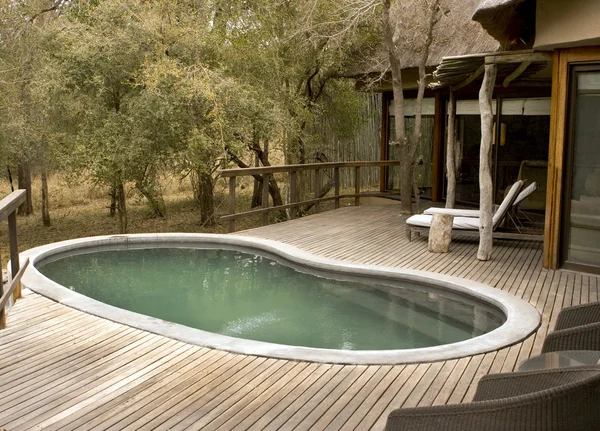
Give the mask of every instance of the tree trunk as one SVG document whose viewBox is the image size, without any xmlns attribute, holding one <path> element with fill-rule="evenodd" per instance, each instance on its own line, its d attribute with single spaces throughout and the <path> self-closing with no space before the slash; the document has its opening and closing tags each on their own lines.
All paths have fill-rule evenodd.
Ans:
<svg viewBox="0 0 600 431">
<path fill-rule="evenodd" d="M 433 37 L 433 29 L 440 18 L 439 0 L 435 0 L 428 5 L 427 31 L 419 64 L 419 72 L 418 91 L 415 110 L 415 125 L 412 143 L 407 140 L 404 113 L 404 102 L 401 58 L 403 53 L 401 48 L 396 44 L 395 24 L 391 18 L 391 11 L 392 5 L 391 0 L 383 0 L 383 41 L 387 51 L 391 70 L 394 101 L 396 143 L 399 147 L 400 171 L 400 194 L 401 198 L 400 209 L 401 214 L 413 214 L 412 202 L 413 174 L 414 170 L 413 163 L 420 144 L 422 132 L 421 127 L 422 102 L 424 94 L 426 74 L 426 66 Z"/>
<path fill-rule="evenodd" d="M 41 174 L 41 196 L 42 200 L 41 203 L 42 207 L 41 210 L 43 225 L 47 227 L 51 226 L 51 221 L 49 211 L 49 196 L 48 191 L 47 176 L 46 167 L 42 165 Z"/>
<path fill-rule="evenodd" d="M 110 217 L 114 217 L 116 213 L 117 203 L 117 189 L 115 185 L 112 185 L 109 192 L 110 200 L 109 213 Z"/>
<path fill-rule="evenodd" d="M 485 73 L 479 95 L 479 103 L 481 115 L 481 134 L 479 178 L 480 188 L 480 240 L 477 257 L 480 260 L 486 261 L 492 258 L 493 234 L 492 216 L 493 208 L 493 187 L 491 173 L 491 168 L 493 129 L 492 96 L 496 78 L 497 70 L 497 66 L 493 64 L 491 65 L 485 65 Z"/>
<path fill-rule="evenodd" d="M 446 208 L 455 208 L 456 184 L 456 171 L 457 173 L 455 154 L 455 122 L 456 102 L 454 92 L 450 88 L 450 97 L 448 105 L 448 116 L 447 137 L 446 160 L 447 182 L 446 204 Z"/>
<path fill-rule="evenodd" d="M 261 183 L 255 177 L 253 180 L 253 191 L 251 204 L 251 208 L 262 207 L 262 190 Z M 254 166 L 259 168 L 260 164 L 259 159 L 257 155 L 255 155 L 255 161 Z"/>
<path fill-rule="evenodd" d="M 124 185 L 120 179 L 116 184 L 115 188 L 116 190 L 116 196 L 117 210 L 119 221 L 120 229 L 120 233 L 123 234 L 127 233 L 128 225 L 128 220 L 126 204 L 126 199 L 124 189 Z"/>
<path fill-rule="evenodd" d="M 400 211 L 403 214 L 412 214 L 412 162 L 409 158 L 409 151 L 405 125 L 403 85 L 401 72 L 402 68 L 400 61 L 401 55 L 394 41 L 394 23 L 392 22 L 390 14 L 391 4 L 390 0 L 384 0 L 383 18 L 384 32 L 384 42 L 387 51 L 392 73 L 392 85 L 394 101 L 395 127 L 396 139 L 394 144 L 399 146 L 400 174 L 400 194 L 401 198 Z"/>
<path fill-rule="evenodd" d="M 200 220 L 203 226 L 211 226 L 215 224 L 216 220 L 215 216 L 213 191 L 214 185 L 211 174 L 203 171 L 197 171 L 197 191 L 198 189 L 197 199 L 200 205 Z"/>
<path fill-rule="evenodd" d="M 283 201 L 281 196 L 281 192 L 277 182 L 273 175 L 269 175 L 269 193 L 272 198 L 274 206 L 283 205 Z M 254 147 L 249 148 L 258 156 L 264 166 L 271 166 L 269 161 L 264 157 L 262 149 Z M 234 161 L 240 168 L 245 169 L 250 167 L 240 159 L 233 152 L 227 151 L 232 161 Z M 260 183 L 262 189 L 263 176 L 257 174 L 252 177 Z"/>
<path fill-rule="evenodd" d="M 18 189 L 26 189 L 26 199 L 24 203 L 19 207 L 18 212 L 19 215 L 29 215 L 33 213 L 32 192 L 32 188 L 31 184 L 32 182 L 31 175 L 30 166 L 28 162 L 23 162 L 18 164 Z"/>
<path fill-rule="evenodd" d="M 136 181 L 136 187 L 140 192 L 147 200 L 149 206 L 155 217 L 164 217 L 166 214 L 166 206 L 161 192 L 157 188 L 154 184 L 151 184 L 145 181 Z"/>
</svg>

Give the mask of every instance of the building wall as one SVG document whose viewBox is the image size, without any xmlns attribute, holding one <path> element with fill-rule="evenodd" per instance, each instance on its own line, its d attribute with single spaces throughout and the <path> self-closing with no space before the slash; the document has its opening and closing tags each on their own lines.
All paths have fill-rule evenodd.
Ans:
<svg viewBox="0 0 600 431">
<path fill-rule="evenodd" d="M 534 50 L 551 50 L 557 48 L 600 45 L 600 0 L 538 0 L 536 8 L 536 32 Z"/>
</svg>

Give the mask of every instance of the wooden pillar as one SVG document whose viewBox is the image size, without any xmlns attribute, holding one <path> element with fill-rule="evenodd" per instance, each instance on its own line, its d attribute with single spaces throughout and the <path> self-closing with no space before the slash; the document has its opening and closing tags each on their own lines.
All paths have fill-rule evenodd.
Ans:
<svg viewBox="0 0 600 431">
<path fill-rule="evenodd" d="M 320 169 L 315 169 L 314 182 L 314 199 L 318 199 L 319 198 L 321 183 L 321 173 Z M 314 206 L 315 210 L 315 213 L 319 213 L 320 209 L 320 203 L 316 202 Z"/>
<path fill-rule="evenodd" d="M 292 204 L 297 202 L 297 171 L 290 171 L 290 203 L 293 203 Z M 297 207 L 294 206 L 290 208 L 290 218 L 295 220 L 297 212 Z"/>
<path fill-rule="evenodd" d="M 233 176 L 229 178 L 229 215 L 233 215 L 235 212 L 235 194 L 236 178 L 237 177 Z M 230 219 L 229 222 L 228 230 L 230 233 L 235 231 L 235 219 Z"/>
<path fill-rule="evenodd" d="M 441 202 L 443 199 L 444 175 L 444 163 L 443 159 L 444 149 L 444 137 L 445 115 L 445 100 L 438 90 L 435 94 L 435 105 L 434 128 L 433 143 L 432 166 L 432 202 Z"/>
<path fill-rule="evenodd" d="M 493 123 L 492 98 L 497 72 L 497 64 L 486 64 L 484 77 L 479 94 L 479 103 L 481 115 L 481 134 L 480 157 L 479 179 L 480 191 L 480 239 L 477 257 L 480 260 L 486 261 L 492 258 L 493 235 L 492 215 L 493 211 L 493 186 L 491 172 L 492 144 L 493 136 Z"/>
<path fill-rule="evenodd" d="M 356 194 L 355 201 L 355 206 L 359 206 L 360 204 L 360 185 L 361 181 L 360 170 L 360 166 L 356 166 L 355 169 L 355 196 Z"/>
<path fill-rule="evenodd" d="M 270 174 L 266 173 L 263 176 L 263 184 L 262 205 L 263 209 L 269 208 L 269 190 Z M 269 214 L 266 210 L 263 214 L 263 225 L 269 225 Z"/>
<path fill-rule="evenodd" d="M 0 307 L 0 329 L 2 329 L 6 328 L 6 316 L 5 307 Z M 0 282 L 0 298 L 2 298 L 4 293 L 3 282 Z"/>
<path fill-rule="evenodd" d="M 334 195 L 335 197 L 334 201 L 335 205 L 335 209 L 338 209 L 340 206 L 340 201 L 339 194 L 340 188 L 339 167 L 335 167 L 334 170 Z"/>
<path fill-rule="evenodd" d="M 446 171 L 447 179 L 446 208 L 454 208 L 455 204 L 456 186 L 456 163 L 455 150 L 456 146 L 455 139 L 455 134 L 456 102 L 453 90 L 450 89 L 448 108 L 447 138 L 446 155 Z"/>
<path fill-rule="evenodd" d="M 10 244 L 11 273 L 13 278 L 18 272 L 20 268 L 19 255 L 18 248 L 17 225 L 17 219 L 16 212 L 12 212 L 8 217 L 9 242 Z M 22 296 L 21 288 L 21 284 L 22 283 L 18 282 L 13 294 L 13 298 L 15 301 Z"/>
<path fill-rule="evenodd" d="M 391 97 L 389 92 L 387 92 L 382 94 L 382 112 L 381 127 L 380 158 L 381 161 L 388 160 L 389 156 L 388 152 L 389 130 L 389 104 Z M 387 187 L 388 167 L 382 166 L 380 168 L 380 179 L 379 184 L 380 192 L 385 192 Z"/>
</svg>

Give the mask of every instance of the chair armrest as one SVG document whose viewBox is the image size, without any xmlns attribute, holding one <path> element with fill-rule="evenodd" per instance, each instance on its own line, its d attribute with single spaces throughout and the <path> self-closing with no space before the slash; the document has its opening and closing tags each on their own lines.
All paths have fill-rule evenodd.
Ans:
<svg viewBox="0 0 600 431">
<path fill-rule="evenodd" d="M 593 323 L 600 322 L 600 302 L 594 302 L 592 303 L 584 304 L 565 308 L 559 313 L 554 330 L 560 330 Z"/>
<path fill-rule="evenodd" d="M 392 411 L 388 416 L 385 431 L 507 431 L 534 431 L 588 429 L 594 429 L 600 419 L 600 409 L 596 408 L 600 400 L 599 379 L 600 367 L 574 367 L 555 370 L 542 370 L 542 372 L 520 372 L 511 374 L 538 374 L 543 381 L 547 373 L 554 381 L 543 382 L 542 387 L 554 383 L 552 387 L 524 395 L 462 404 L 400 409 Z M 516 386 L 517 378 L 510 384 Z"/>
<path fill-rule="evenodd" d="M 542 348 L 542 353 L 569 350 L 600 350 L 600 322 L 554 331 L 547 335 Z"/>
<path fill-rule="evenodd" d="M 554 388 L 564 383 L 575 376 L 579 374 L 582 367 L 571 367 L 569 368 L 560 368 L 539 370 L 519 371 L 507 373 L 491 374 L 482 377 L 478 384 L 476 392 L 472 401 L 488 401 L 519 396 L 526 395 Z"/>
<path fill-rule="evenodd" d="M 432 207 L 425 210 L 423 214 L 429 215 L 438 214 L 442 214 L 451 215 L 459 217 L 480 217 L 480 210 L 459 209 L 441 208 Z"/>
</svg>

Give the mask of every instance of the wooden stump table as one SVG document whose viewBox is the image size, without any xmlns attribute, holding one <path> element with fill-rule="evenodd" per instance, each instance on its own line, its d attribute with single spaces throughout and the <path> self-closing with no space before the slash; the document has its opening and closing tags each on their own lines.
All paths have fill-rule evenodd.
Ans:
<svg viewBox="0 0 600 431">
<path fill-rule="evenodd" d="M 436 253 L 445 253 L 449 251 L 449 246 L 451 242 L 453 221 L 453 216 L 448 214 L 432 214 L 432 221 L 429 234 L 428 245 L 428 251 Z"/>
</svg>

